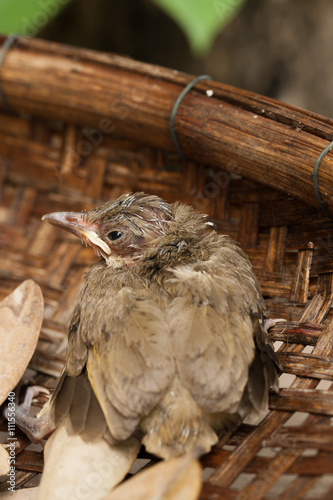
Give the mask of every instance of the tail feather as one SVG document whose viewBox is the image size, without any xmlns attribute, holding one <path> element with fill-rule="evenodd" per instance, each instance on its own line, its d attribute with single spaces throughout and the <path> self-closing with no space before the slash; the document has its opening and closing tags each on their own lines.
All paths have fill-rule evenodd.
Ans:
<svg viewBox="0 0 333 500">
<path fill-rule="evenodd" d="M 180 381 L 176 379 L 158 406 L 141 423 L 140 428 L 144 435 L 142 442 L 145 446 L 147 451 L 164 459 L 179 456 L 189 452 L 196 456 L 209 452 L 211 448 L 218 440 L 217 434 L 215 433 L 210 424 L 210 416 L 204 413 L 193 399 L 188 390 L 184 387 Z"/>
</svg>

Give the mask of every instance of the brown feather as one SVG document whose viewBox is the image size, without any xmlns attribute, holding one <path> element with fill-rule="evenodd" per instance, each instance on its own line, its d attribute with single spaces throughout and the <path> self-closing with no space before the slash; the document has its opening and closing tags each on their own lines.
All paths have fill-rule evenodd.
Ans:
<svg viewBox="0 0 333 500">
<path fill-rule="evenodd" d="M 177 203 L 171 206 L 154 196 L 136 193 L 105 204 L 80 216 L 51 214 L 46 218 L 51 222 L 68 228 L 91 245 L 104 259 L 89 270 L 85 277 L 85 285 L 71 324 L 65 376 L 83 374 L 86 367 L 90 383 L 98 402 L 90 395 L 77 393 L 71 398 L 86 406 L 84 412 L 86 423 L 93 417 L 91 407 L 94 403 L 103 412 L 112 439 L 125 440 L 139 428 L 148 451 L 165 458 L 196 449 L 206 453 L 217 439 L 216 431 L 221 430 L 232 414 L 238 412 L 244 417 L 254 418 L 267 409 L 268 388 L 277 382 L 277 359 L 260 323 L 265 311 L 265 305 L 248 258 L 230 237 L 219 235 L 207 225 L 207 218 L 190 207 Z M 63 394 L 69 382 L 64 378 L 56 397 L 64 413 Z M 73 414 L 75 425 L 80 430 L 82 422 Z M 69 403 L 70 412 L 75 411 Z"/>
<path fill-rule="evenodd" d="M 142 288 L 135 290 L 125 286 L 119 286 L 120 274 L 126 283 L 127 273 L 111 273 L 113 284 L 110 288 L 109 300 L 102 303 L 89 312 L 88 317 L 83 313 L 81 320 L 82 325 L 89 323 L 100 326 L 98 338 L 95 327 L 93 339 L 94 343 L 90 350 L 87 368 L 90 379 L 97 397 L 105 413 L 111 433 L 117 439 L 125 439 L 134 431 L 142 415 L 149 413 L 153 406 L 157 404 L 163 391 L 170 382 L 174 371 L 168 339 L 167 325 L 163 321 L 163 312 L 149 292 Z M 86 291 L 83 302 L 93 300 Z M 103 276 L 99 282 L 103 284 Z M 100 370 L 101 365 L 104 369 Z"/>
</svg>

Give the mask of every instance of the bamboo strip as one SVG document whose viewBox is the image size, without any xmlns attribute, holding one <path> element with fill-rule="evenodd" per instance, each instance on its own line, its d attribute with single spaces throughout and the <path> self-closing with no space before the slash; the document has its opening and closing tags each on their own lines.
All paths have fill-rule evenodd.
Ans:
<svg viewBox="0 0 333 500">
<path fill-rule="evenodd" d="M 63 46 L 49 42 L 20 38 L 17 45 L 7 53 L 1 69 L 2 86 L 8 102 L 15 111 L 30 113 L 35 116 L 59 119 L 94 127 L 101 137 L 113 133 L 168 150 L 174 150 L 169 128 L 170 113 L 177 97 L 183 88 L 192 78 L 188 75 L 152 65 L 140 63 L 123 57 Z M 333 120 L 252 93 L 215 82 L 201 81 L 182 101 L 176 117 L 177 133 L 182 150 L 187 158 L 224 169 L 273 187 L 316 206 L 311 176 L 317 157 L 333 138 Z M 329 210 L 333 213 L 333 186 L 331 179 L 333 160 L 332 154 L 327 154 L 323 160 L 319 172 L 319 183 L 321 195 Z M 206 90 L 213 90 L 212 98 L 207 96 Z M 0 38 L 0 48 L 5 39 Z"/>
</svg>

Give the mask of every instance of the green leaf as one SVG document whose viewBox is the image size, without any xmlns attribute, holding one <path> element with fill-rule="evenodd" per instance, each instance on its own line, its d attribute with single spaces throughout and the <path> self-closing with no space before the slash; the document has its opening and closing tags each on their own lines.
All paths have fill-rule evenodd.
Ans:
<svg viewBox="0 0 333 500">
<path fill-rule="evenodd" d="M 59 13 L 62 8 L 67 4 L 69 0 L 0 0 L 0 33 L 6 34 L 17 33 L 29 37 L 33 36 L 55 16 Z"/>
<path fill-rule="evenodd" d="M 187 38 L 192 51 L 196 56 L 204 56 L 209 50 L 217 33 L 234 17 L 247 0 L 152 0 L 159 6 L 181 27 Z"/>
</svg>

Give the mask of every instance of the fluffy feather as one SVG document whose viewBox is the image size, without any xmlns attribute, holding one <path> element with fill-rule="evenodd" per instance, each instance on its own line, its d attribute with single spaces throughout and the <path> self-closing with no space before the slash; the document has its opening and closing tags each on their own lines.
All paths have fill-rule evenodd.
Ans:
<svg viewBox="0 0 333 500">
<path fill-rule="evenodd" d="M 72 406 L 73 401 L 86 408 L 89 397 L 84 397 L 85 383 L 80 383 L 75 390 L 72 386 L 74 380 L 87 371 L 89 382 L 86 392 L 93 389 L 113 441 L 126 440 L 137 431 L 141 432 L 143 441 L 148 451 L 165 458 L 196 450 L 198 454 L 208 451 L 217 440 L 217 432 L 221 432 L 230 415 L 236 414 L 253 419 L 267 410 L 268 388 L 277 384 L 277 360 L 260 322 L 264 314 L 265 306 L 249 261 L 238 245 L 226 236 L 218 235 L 207 222 L 207 217 L 180 203 L 169 205 L 157 197 L 138 193 L 123 196 L 85 214 L 73 214 L 69 216 L 53 214 L 46 217 L 51 223 L 67 228 L 79 236 L 88 228 L 110 249 L 103 253 L 103 244 L 94 249 L 104 258 L 85 275 L 85 285 L 71 324 L 66 366 L 62 381 L 51 405 L 55 414 L 72 415 L 73 426 L 82 430 L 82 422 Z M 85 420 L 90 411 L 84 409 Z"/>
</svg>

